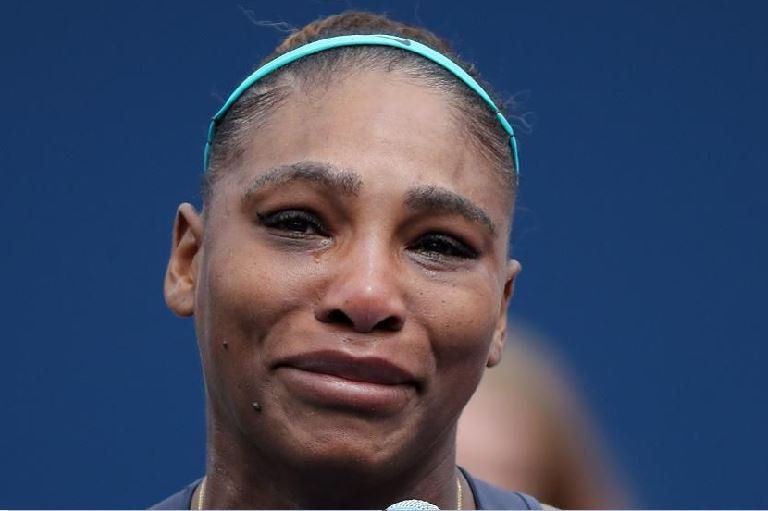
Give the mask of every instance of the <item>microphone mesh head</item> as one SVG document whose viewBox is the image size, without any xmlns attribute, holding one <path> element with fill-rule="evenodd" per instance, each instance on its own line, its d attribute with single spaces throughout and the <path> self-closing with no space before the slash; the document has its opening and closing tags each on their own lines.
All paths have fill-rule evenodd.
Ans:
<svg viewBox="0 0 768 511">
<path fill-rule="evenodd" d="M 406 500 L 391 505 L 386 508 L 386 511 L 401 511 L 424 510 L 439 510 L 440 508 L 433 504 L 424 501 L 418 500 Z"/>
</svg>

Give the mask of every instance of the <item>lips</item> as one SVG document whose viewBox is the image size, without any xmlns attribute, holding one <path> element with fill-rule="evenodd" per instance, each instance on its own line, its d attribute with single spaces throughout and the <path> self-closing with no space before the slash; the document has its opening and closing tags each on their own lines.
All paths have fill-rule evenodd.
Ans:
<svg viewBox="0 0 768 511">
<path fill-rule="evenodd" d="M 415 381 L 415 377 L 406 370 L 401 368 L 385 359 L 376 357 L 353 357 L 340 352 L 328 351 L 320 351 L 285 359 L 277 365 L 287 366 L 306 371 L 331 375 L 352 381 L 374 383 L 386 385 L 396 385 Z"/>
<path fill-rule="evenodd" d="M 375 357 L 357 357 L 336 351 L 317 351 L 283 359 L 275 365 L 278 375 L 290 393 L 303 402 L 316 406 L 346 409 L 377 414 L 390 414 L 402 409 L 415 394 L 417 383 L 416 377 L 403 368 L 383 358 Z"/>
</svg>

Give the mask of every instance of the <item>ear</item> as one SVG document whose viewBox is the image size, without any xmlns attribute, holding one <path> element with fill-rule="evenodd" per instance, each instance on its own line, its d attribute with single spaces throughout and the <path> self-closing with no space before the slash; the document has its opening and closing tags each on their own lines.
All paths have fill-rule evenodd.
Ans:
<svg viewBox="0 0 768 511">
<path fill-rule="evenodd" d="M 497 322 L 489 352 L 487 363 L 487 367 L 493 367 L 499 364 L 501 360 L 506 339 L 506 335 L 507 315 L 509 303 L 514 291 L 514 284 L 517 276 L 521 270 L 521 266 L 519 262 L 515 260 L 509 260 L 507 263 L 505 281 Z"/>
<path fill-rule="evenodd" d="M 190 316 L 194 313 L 196 280 L 198 275 L 198 256 L 202 253 L 203 227 L 202 217 L 190 203 L 182 203 L 178 208 L 173 228 L 171 252 L 166 272 L 164 284 L 164 292 L 166 303 L 170 309 L 180 316 Z"/>
</svg>

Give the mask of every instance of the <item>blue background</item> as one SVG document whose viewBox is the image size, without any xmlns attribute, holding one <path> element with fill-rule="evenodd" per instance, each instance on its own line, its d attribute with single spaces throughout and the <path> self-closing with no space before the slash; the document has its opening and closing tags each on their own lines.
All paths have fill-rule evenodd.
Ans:
<svg viewBox="0 0 768 511">
<path fill-rule="evenodd" d="M 284 35 L 253 20 L 285 21 L 295 26 L 350 7 L 368 8 L 426 26 L 450 39 L 506 97 L 528 98 L 525 110 L 536 115 L 534 130 L 521 135 L 523 175 L 515 235 L 516 255 L 525 265 L 511 312 L 553 338 L 570 362 L 632 482 L 638 506 L 673 508 L 768 507 L 768 444 L 766 291 L 768 284 L 767 204 L 768 2 L 703 1 L 400 2 L 364 1 L 144 1 L 4 2 L 0 12 L 0 106 L 2 110 L 0 165 L 1 272 L 0 431 L 0 507 L 142 508 L 202 474 L 204 441 L 202 388 L 192 323 L 175 318 L 164 306 L 161 287 L 176 203 L 196 197 L 206 122 L 232 88 Z"/>
</svg>

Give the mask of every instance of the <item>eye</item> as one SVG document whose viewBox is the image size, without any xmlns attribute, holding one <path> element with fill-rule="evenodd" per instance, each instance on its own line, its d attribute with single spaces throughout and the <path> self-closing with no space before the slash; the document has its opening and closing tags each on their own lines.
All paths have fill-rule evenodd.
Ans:
<svg viewBox="0 0 768 511">
<path fill-rule="evenodd" d="M 261 224 L 269 229 L 283 232 L 290 235 L 297 236 L 306 236 L 325 235 L 325 230 L 319 218 L 313 213 L 303 210 L 283 210 L 272 213 L 262 214 L 258 214 L 258 218 Z"/>
<path fill-rule="evenodd" d="M 421 237 L 408 248 L 421 253 L 433 259 L 447 258 L 468 259 L 476 259 L 479 255 L 478 251 L 454 236 L 446 234 L 436 233 L 431 233 Z"/>
</svg>

